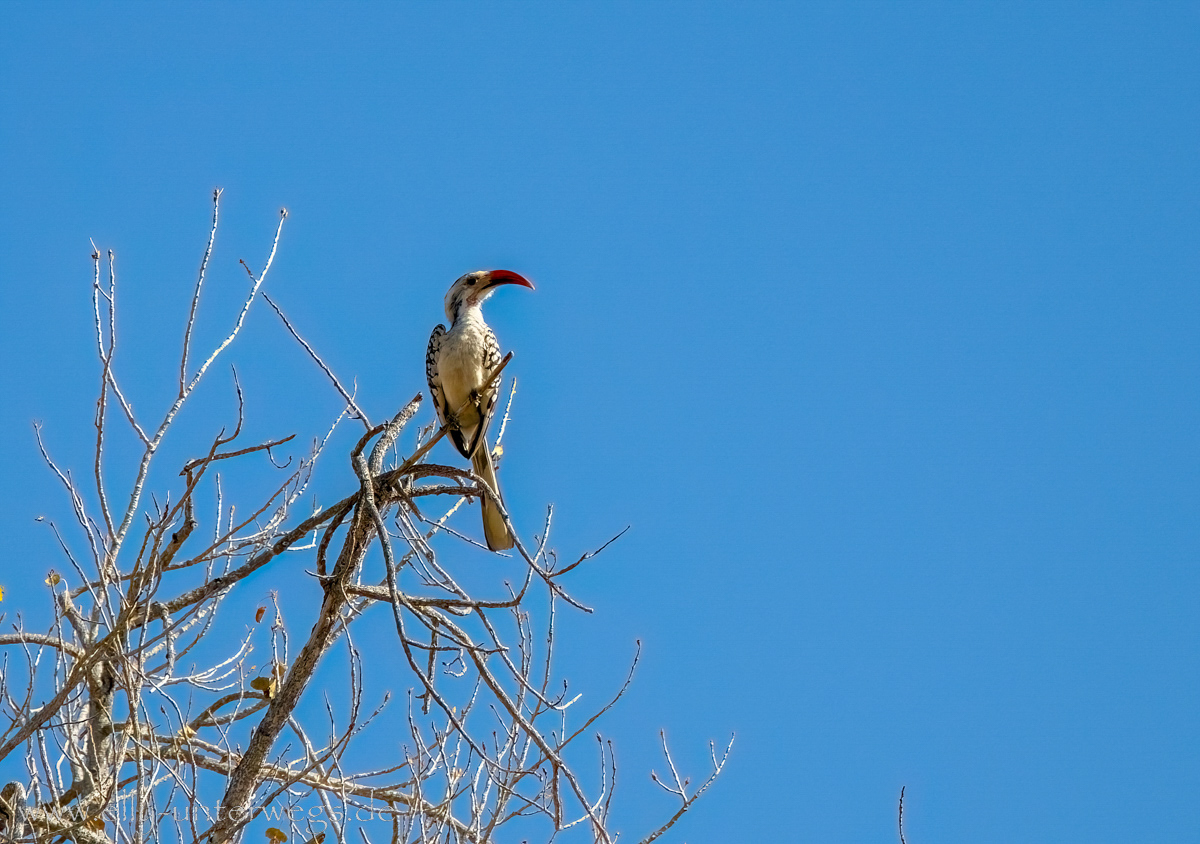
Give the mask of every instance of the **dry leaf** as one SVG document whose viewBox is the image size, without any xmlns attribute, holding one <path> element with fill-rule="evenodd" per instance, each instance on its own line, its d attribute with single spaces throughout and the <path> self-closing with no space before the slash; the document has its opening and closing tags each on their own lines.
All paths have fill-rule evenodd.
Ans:
<svg viewBox="0 0 1200 844">
<path fill-rule="evenodd" d="M 266 610 L 266 607 L 260 607 L 256 610 L 255 617 L 255 622 L 257 623 L 261 622 Z"/>
<path fill-rule="evenodd" d="M 267 699 L 274 699 L 277 686 L 275 679 L 264 676 L 259 676 L 252 680 L 250 684 L 251 688 L 259 691 L 266 695 Z"/>
<path fill-rule="evenodd" d="M 287 841 L 287 835 L 279 829 L 274 827 L 270 827 L 265 832 L 267 839 L 274 844 L 278 843 L 280 844 Z"/>
<path fill-rule="evenodd" d="M 56 571 L 51 570 L 44 582 L 53 587 L 59 584 L 62 580 L 60 575 L 58 575 Z"/>
</svg>

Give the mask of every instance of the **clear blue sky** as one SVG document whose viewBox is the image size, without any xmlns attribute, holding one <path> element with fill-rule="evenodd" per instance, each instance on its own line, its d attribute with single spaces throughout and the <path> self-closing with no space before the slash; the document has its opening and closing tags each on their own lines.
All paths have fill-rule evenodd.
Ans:
<svg viewBox="0 0 1200 844">
<path fill-rule="evenodd" d="M 378 419 L 423 387 L 423 348 L 450 281 L 471 268 L 502 267 L 528 274 L 538 291 L 504 290 L 487 309 L 522 384 L 501 477 L 518 524 L 535 533 L 547 501 L 558 507 L 557 546 L 570 556 L 634 526 L 574 587 L 598 612 L 567 626 L 564 663 L 597 697 L 619 680 L 637 637 L 646 649 L 635 687 L 605 728 L 617 740 L 629 837 L 668 807 L 645 778 L 663 725 L 690 771 L 702 771 L 704 741 L 739 735 L 727 775 L 679 828 L 674 841 L 894 842 L 896 796 L 906 784 L 910 843 L 1200 840 L 1200 381 L 1200 7 L 1195 4 L 904 4 L 17 4 L 0 5 L 0 520 L 3 609 L 42 618 L 45 570 L 63 565 L 37 514 L 69 521 L 67 503 L 37 458 L 30 422 L 40 419 L 60 459 L 85 474 L 96 372 L 89 331 L 90 238 L 117 252 L 125 299 L 123 376 L 138 406 L 156 415 L 169 399 L 172 363 L 216 184 L 226 189 L 215 289 L 243 289 L 237 257 L 261 265 L 279 205 L 291 211 L 270 288 Z M 266 309 L 254 311 L 238 353 L 254 420 L 327 420 L 341 402 L 306 366 Z"/>
</svg>

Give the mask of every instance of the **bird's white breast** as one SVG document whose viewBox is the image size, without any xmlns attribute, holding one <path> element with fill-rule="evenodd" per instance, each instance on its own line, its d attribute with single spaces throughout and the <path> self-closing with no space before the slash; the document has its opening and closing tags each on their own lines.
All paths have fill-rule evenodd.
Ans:
<svg viewBox="0 0 1200 844">
<path fill-rule="evenodd" d="M 439 348 L 437 368 L 447 406 L 452 412 L 460 409 L 482 385 L 485 374 L 483 370 L 486 348 L 486 327 L 476 310 L 465 312 L 443 337 Z M 460 416 L 460 423 L 470 424 L 476 420 L 469 418 L 475 414 L 467 413 Z"/>
</svg>

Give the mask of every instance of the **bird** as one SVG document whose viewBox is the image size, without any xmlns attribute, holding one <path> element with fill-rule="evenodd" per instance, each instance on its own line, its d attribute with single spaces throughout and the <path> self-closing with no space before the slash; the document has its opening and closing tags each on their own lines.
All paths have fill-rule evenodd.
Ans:
<svg viewBox="0 0 1200 844">
<path fill-rule="evenodd" d="M 500 492 L 487 436 L 487 429 L 495 410 L 499 388 L 498 382 L 484 385 L 501 363 L 500 347 L 495 335 L 483 318 L 481 304 L 501 285 L 512 284 L 534 289 L 532 283 L 517 273 L 505 270 L 472 271 L 456 279 L 445 295 L 445 311 L 450 327 L 439 324 L 433 329 L 427 349 L 426 374 L 431 396 L 438 418 L 456 449 L 471 461 L 474 473 L 500 498 Z M 484 536 L 491 551 L 509 550 L 516 541 L 509 531 L 500 510 L 487 495 L 481 497 Z"/>
</svg>

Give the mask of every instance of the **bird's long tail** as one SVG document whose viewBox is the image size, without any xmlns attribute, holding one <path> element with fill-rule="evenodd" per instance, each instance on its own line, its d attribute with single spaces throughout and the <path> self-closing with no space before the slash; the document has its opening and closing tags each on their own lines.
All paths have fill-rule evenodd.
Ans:
<svg viewBox="0 0 1200 844">
<path fill-rule="evenodd" d="M 489 549 L 496 551 L 507 550 L 514 547 L 515 542 L 506 525 L 500 510 L 492 500 L 485 496 L 481 500 L 482 508 L 484 536 Z M 485 440 L 479 444 L 472 459 L 474 473 L 491 487 L 499 498 L 500 491 L 488 444 Z"/>
</svg>

